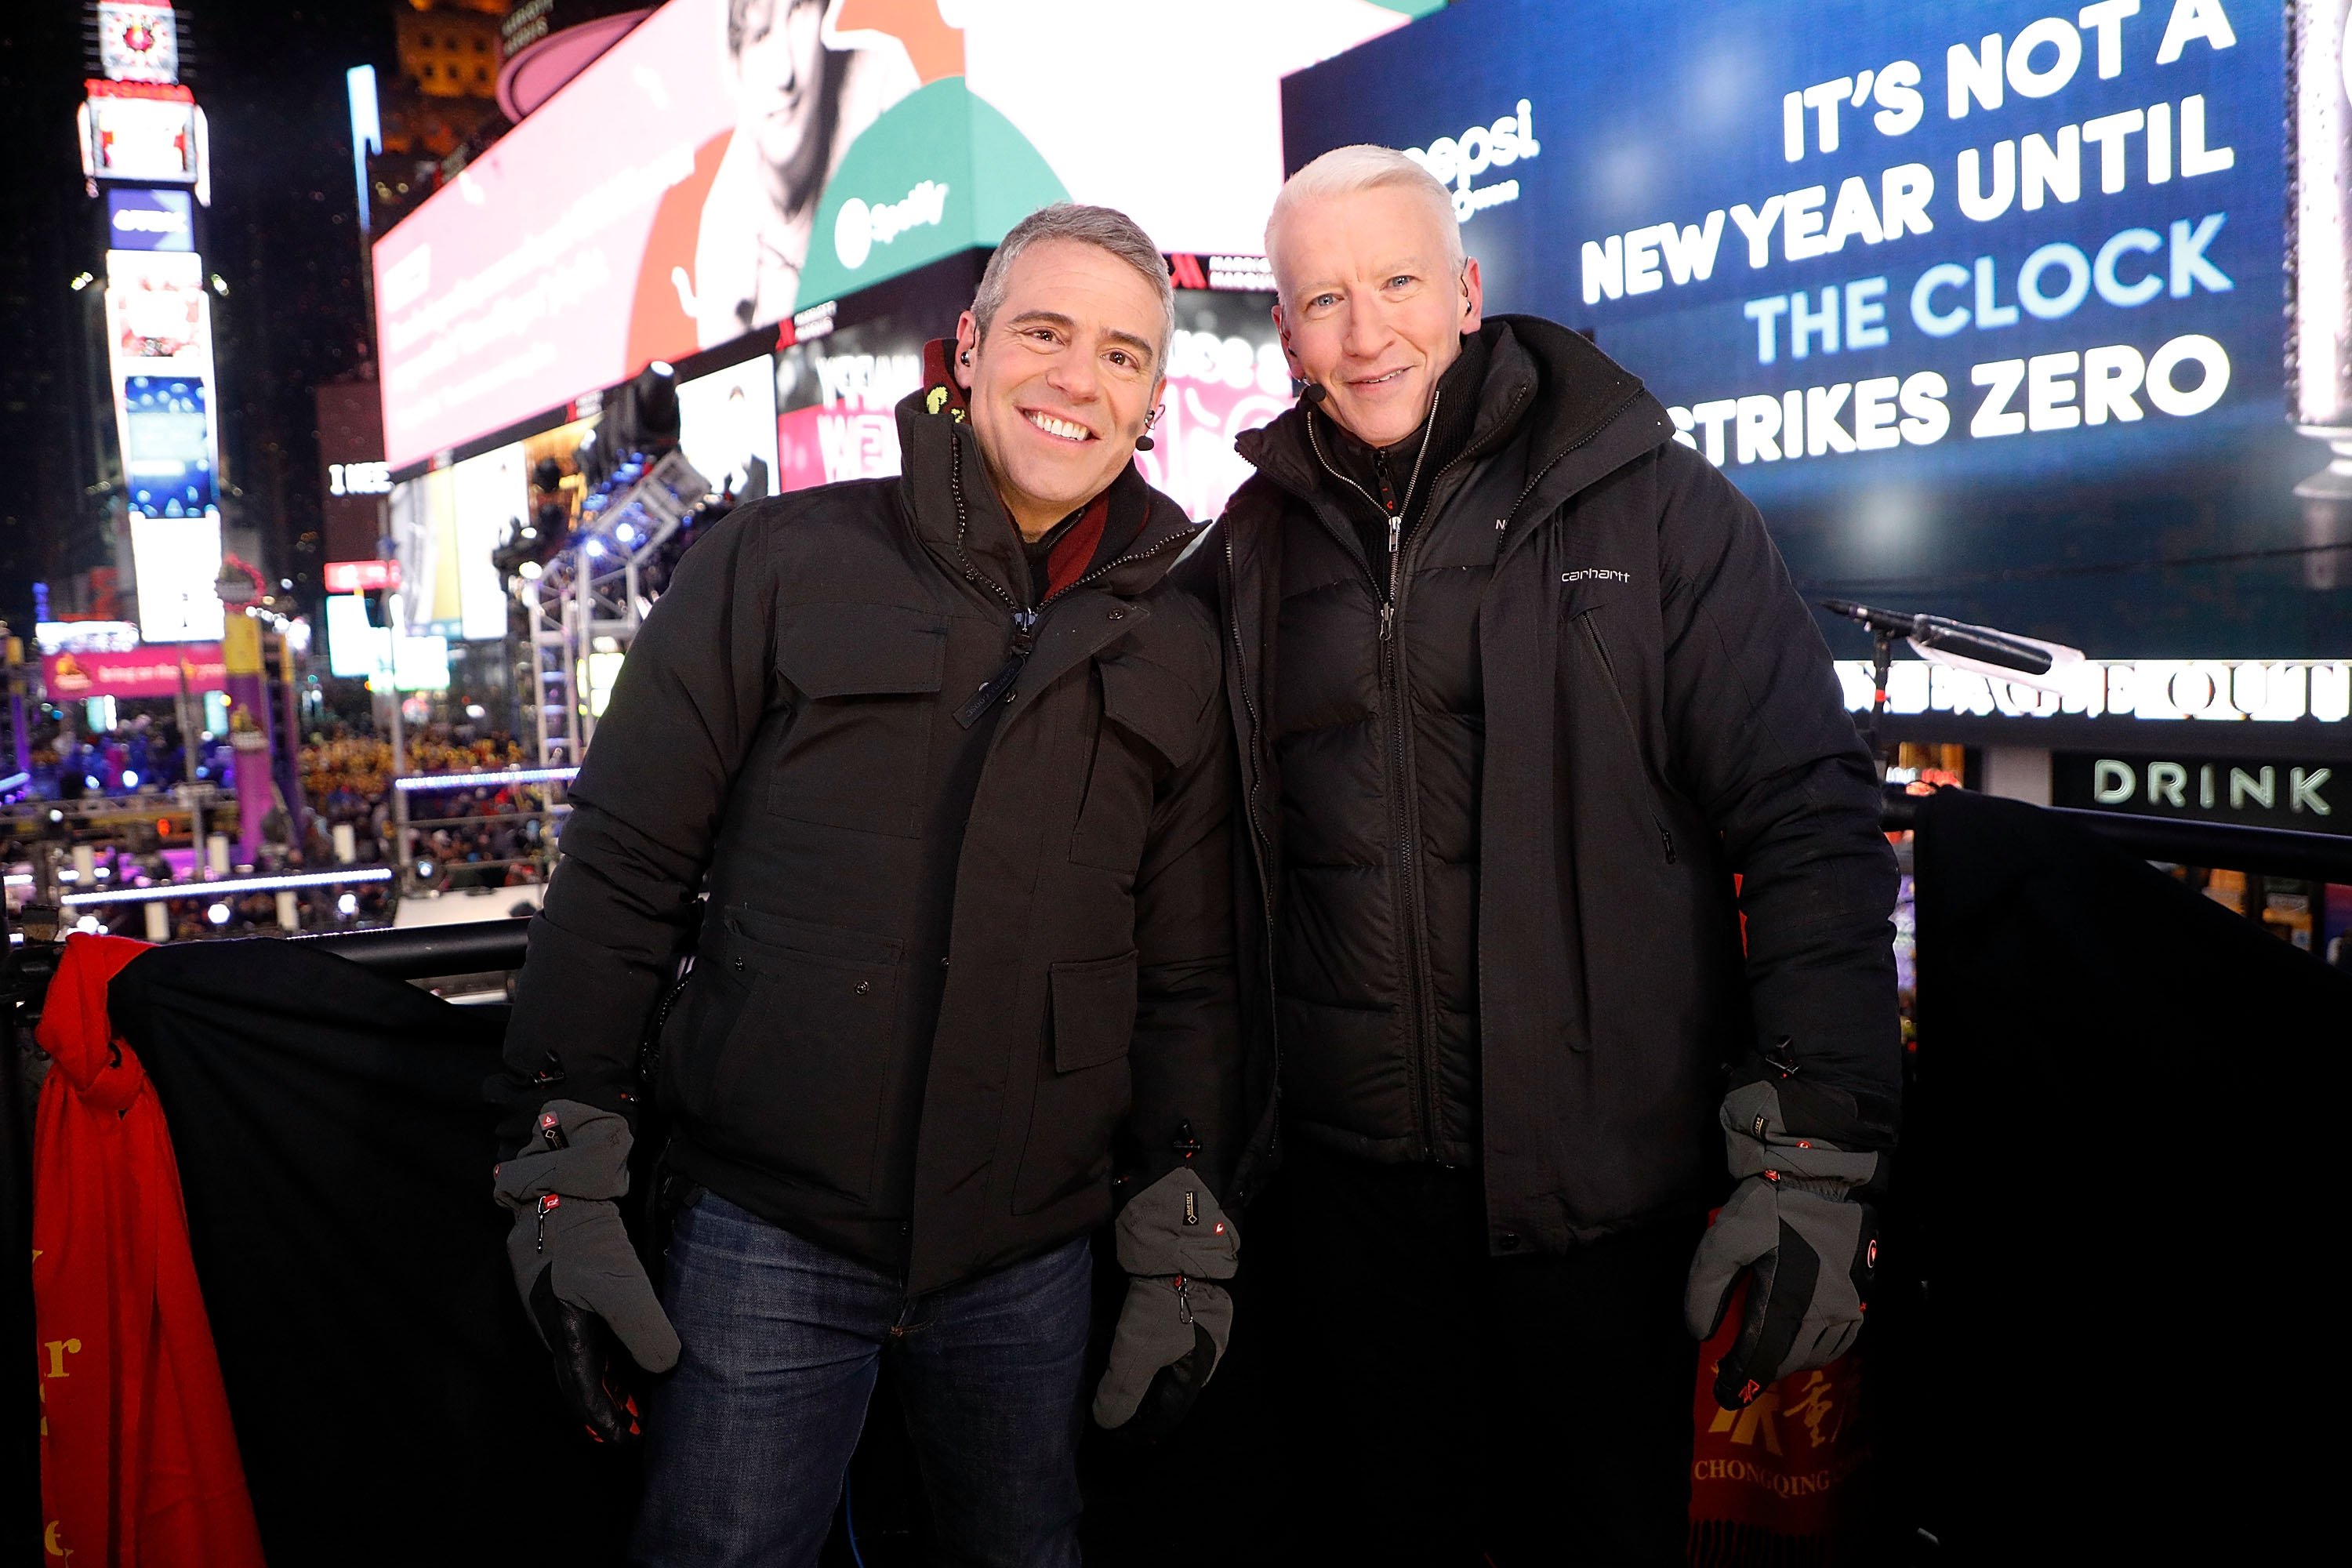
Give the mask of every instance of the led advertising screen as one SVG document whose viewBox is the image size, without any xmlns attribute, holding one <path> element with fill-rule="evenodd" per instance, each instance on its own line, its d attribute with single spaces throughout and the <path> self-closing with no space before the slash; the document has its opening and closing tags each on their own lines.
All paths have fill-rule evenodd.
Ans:
<svg viewBox="0 0 2352 1568">
<path fill-rule="evenodd" d="M 1283 90 L 1287 164 L 1360 141 L 1407 149 L 1451 189 L 1465 247 L 1481 263 L 1488 311 L 1533 311 L 1587 331 L 1668 405 L 1676 430 L 1761 505 L 1802 591 L 1951 615 L 2118 656 L 2338 656 L 2347 628 L 2336 580 L 2352 534 L 2338 503 L 2296 490 L 2328 455 L 2288 424 L 2283 351 L 2285 77 L 2280 7 L 2234 0 L 2115 0 L 2054 11 L 2038 0 L 1981 0 L 1964 7 L 1876 5 L 1864 0 L 1727 0 L 1689 6 L 1484 0 L 1436 15 L 1287 80 Z M 2348 105 L 2341 75 L 2325 85 L 2339 132 Z"/>
<path fill-rule="evenodd" d="M 174 696 L 184 689 L 197 693 L 225 689 L 226 675 L 221 647 L 214 644 L 184 644 L 168 648 L 135 647 L 121 652 L 79 651 L 46 655 L 42 659 L 44 686 L 51 702 L 103 696 L 130 699 Z"/>
<path fill-rule="evenodd" d="M 110 187 L 105 194 L 108 247 L 120 250 L 186 252 L 194 250 L 194 199 L 191 192 L 129 187 Z"/>
<path fill-rule="evenodd" d="M 125 379 L 122 391 L 123 464 L 130 510 L 135 517 L 160 519 L 193 518 L 209 511 L 216 505 L 210 423 L 205 382 L 197 377 L 132 374 Z"/>
<path fill-rule="evenodd" d="M 390 530 L 403 589 L 404 618 L 397 629 L 404 637 L 440 637 L 463 639 L 501 638 L 507 631 L 507 598 L 504 583 L 491 557 L 528 507 L 523 447 L 517 443 L 394 486 L 387 500 Z"/>
<path fill-rule="evenodd" d="M 176 19 L 167 0 L 97 0 L 94 8 L 99 57 L 103 74 L 110 80 L 171 84 L 178 79 L 179 58 Z"/>
<path fill-rule="evenodd" d="M 794 345 L 779 355 L 776 377 L 779 408 L 780 489 L 788 491 L 841 480 L 896 476 L 900 470 L 900 450 L 895 415 L 896 405 L 921 385 L 923 345 L 953 326 L 913 315 L 892 314 L 837 330 L 816 341 Z"/>
<path fill-rule="evenodd" d="M 655 359 L 676 359 L 1000 237 L 1035 206 L 1067 197 L 1124 206 L 1169 249 L 1247 252 L 1279 177 L 1278 83 L 1282 74 L 1400 26 L 1435 0 L 1290 0 L 1279 7 L 1218 2 L 1174 8 L 1145 0 L 1050 0 L 941 8 L 929 0 L 670 0 L 376 243 L 374 249 L 387 457 L 395 470 L 626 378 Z M 1213 82 L 1214 109 L 1123 137 L 1071 110 L 1070 86 L 1118 68 L 1157 79 Z"/>
<path fill-rule="evenodd" d="M 150 517 L 134 512 L 130 521 L 141 635 L 147 643 L 216 641 L 223 636 L 224 606 L 217 594 L 217 580 L 223 560 L 218 513 L 177 518 Z"/>
<path fill-rule="evenodd" d="M 1180 290 L 1176 296 L 1178 326 L 1169 352 L 1167 381 L 1152 451 L 1137 454 L 1137 467 L 1147 479 L 1180 504 L 1190 517 L 1204 521 L 1217 517 L 1234 490 L 1254 471 L 1234 448 L 1234 437 L 1265 424 L 1291 405 L 1288 374 L 1270 317 L 1271 294 Z"/>
<path fill-rule="evenodd" d="M 185 184 L 197 183 L 202 163 L 198 112 L 186 88 L 97 80 L 88 83 L 88 96 L 82 116 L 86 128 L 85 167 L 97 179 Z"/>
<path fill-rule="evenodd" d="M 677 390 L 680 425 L 680 447 L 688 461 L 708 479 L 714 494 L 724 494 L 739 501 L 759 499 L 774 491 L 777 463 L 777 409 L 773 360 L 765 355 L 678 384 Z"/>
<path fill-rule="evenodd" d="M 389 631 L 370 622 L 366 601 L 359 593 L 331 593 L 325 602 L 327 643 L 331 674 L 339 679 L 368 679 L 380 673 L 391 663 Z"/>
</svg>

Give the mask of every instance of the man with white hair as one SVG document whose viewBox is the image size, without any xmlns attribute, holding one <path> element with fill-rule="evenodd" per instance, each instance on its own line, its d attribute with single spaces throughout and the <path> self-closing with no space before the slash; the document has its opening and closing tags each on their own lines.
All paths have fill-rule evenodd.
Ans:
<svg viewBox="0 0 2352 1568">
<path fill-rule="evenodd" d="M 1430 1564 L 1683 1562 L 1695 1351 L 1746 1281 L 1743 1327 L 1713 1376 L 1726 1405 L 1842 1352 L 1858 1329 L 1876 1247 L 1870 1197 L 1894 1132 L 1899 1046 L 1888 919 L 1896 887 L 1871 764 L 1844 711 L 1827 651 L 1752 506 L 1674 431 L 1661 405 L 1585 338 L 1540 319 L 1484 316 L 1481 282 L 1442 185 L 1398 152 L 1351 146 L 1308 163 L 1281 191 L 1266 230 L 1281 342 L 1304 399 L 1239 446 L 1257 471 L 1230 503 L 1218 549 L 1231 698 L 1271 967 L 1256 1026 L 1279 1034 L 1286 1166 L 1268 1199 L 1290 1237 L 1281 1276 L 1292 1317 L 1299 1525 L 1335 1559 Z"/>
</svg>

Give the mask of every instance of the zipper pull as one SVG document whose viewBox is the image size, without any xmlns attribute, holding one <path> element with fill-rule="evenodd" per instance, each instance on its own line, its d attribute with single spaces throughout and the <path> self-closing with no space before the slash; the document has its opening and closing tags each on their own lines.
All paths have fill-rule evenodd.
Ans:
<svg viewBox="0 0 2352 1568">
<path fill-rule="evenodd" d="M 1393 556 L 1399 552 L 1401 546 L 1401 537 L 1402 522 L 1401 514 L 1391 512 L 1388 521 L 1388 552 Z"/>
<path fill-rule="evenodd" d="M 1379 636 L 1379 640 L 1384 643 L 1391 639 L 1393 627 L 1394 611 L 1393 599 L 1383 602 L 1381 607 L 1381 623 Z"/>
<path fill-rule="evenodd" d="M 546 1220 L 549 1213 L 560 1206 L 560 1199 L 557 1194 L 548 1194 L 541 1196 L 537 1203 L 536 1242 L 535 1251 L 543 1254 Z"/>
<path fill-rule="evenodd" d="M 1011 700 L 1017 679 L 1034 647 L 1039 614 L 1034 608 L 1017 611 L 1012 616 L 1014 633 L 1006 663 L 952 715 L 959 726 L 969 730 L 996 700 Z"/>
<path fill-rule="evenodd" d="M 1192 1325 L 1194 1319 L 1190 1301 L 1191 1291 L 1187 1278 L 1180 1273 L 1173 1278 L 1173 1289 L 1177 1297 L 1180 1323 L 1185 1326 Z"/>
</svg>

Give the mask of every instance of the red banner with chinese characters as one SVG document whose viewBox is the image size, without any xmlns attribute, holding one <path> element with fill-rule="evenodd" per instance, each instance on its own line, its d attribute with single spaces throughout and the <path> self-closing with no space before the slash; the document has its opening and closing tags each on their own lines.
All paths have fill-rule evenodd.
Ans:
<svg viewBox="0 0 2352 1568">
<path fill-rule="evenodd" d="M 105 696 L 136 698 L 173 696 L 181 690 L 184 667 L 189 691 L 200 693 L 226 689 L 226 676 L 221 646 L 216 643 L 143 645 L 129 652 L 66 652 L 43 657 L 43 679 L 50 701 Z"/>
<path fill-rule="evenodd" d="M 1737 1300 L 1701 1352 L 1693 1405 L 1695 1427 L 1688 1562 L 1696 1568 L 1758 1568 L 1801 1564 L 1811 1568 L 1861 1562 L 1853 1552 L 1868 1521 L 1862 1499 L 1874 1443 L 1864 1408 L 1862 1354 L 1853 1352 L 1822 1369 L 1792 1374 L 1772 1384 L 1742 1411 L 1723 1410 L 1712 1394 L 1716 1364 L 1731 1348 L 1742 1322 Z"/>
</svg>

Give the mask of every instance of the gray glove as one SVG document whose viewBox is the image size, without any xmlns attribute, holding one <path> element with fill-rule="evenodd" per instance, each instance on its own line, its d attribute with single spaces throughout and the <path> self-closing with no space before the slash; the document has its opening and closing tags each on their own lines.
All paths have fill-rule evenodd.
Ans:
<svg viewBox="0 0 2352 1568">
<path fill-rule="evenodd" d="M 1180 1165 L 1130 1201 L 1116 1224 L 1118 1259 L 1131 1279 L 1093 1406 L 1095 1422 L 1127 1437 L 1149 1439 L 1166 1435 L 1188 1412 L 1225 1352 L 1233 1319 L 1233 1299 L 1215 1280 L 1231 1279 L 1237 1267 L 1239 1237 L 1198 1172 Z"/>
<path fill-rule="evenodd" d="M 613 1353 L 614 1342 L 646 1372 L 666 1372 L 677 1362 L 680 1343 L 629 1240 L 614 1200 L 627 1194 L 631 1133 L 624 1117 L 574 1101 L 546 1102 L 535 1121 L 532 1143 L 496 1169 L 496 1196 L 518 1216 L 507 1245 L 517 1284 L 531 1321 L 554 1356 L 557 1382 L 570 1405 L 600 1440 L 617 1442 L 637 1436 L 636 1409 L 625 1372 Z"/>
<path fill-rule="evenodd" d="M 1733 1346 L 1717 1365 L 1714 1394 L 1724 1408 L 1740 1409 L 1781 1376 L 1827 1364 L 1847 1351 L 1860 1332 L 1879 1249 L 1875 1211 L 1863 1197 L 1877 1190 L 1884 1155 L 1855 1145 L 1875 1139 L 1845 1095 L 1777 1074 L 1736 1087 L 1721 1107 L 1731 1171 L 1741 1181 L 1700 1241 L 1686 1286 L 1685 1316 L 1690 1331 L 1705 1341 L 1719 1327 L 1743 1270 L 1748 1276 L 1743 1323 Z"/>
</svg>

